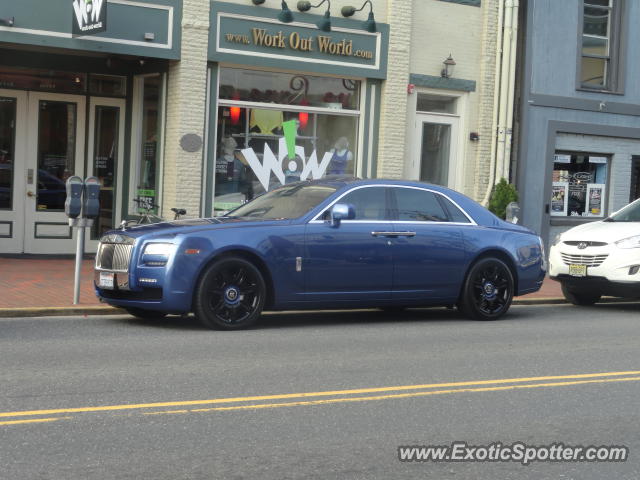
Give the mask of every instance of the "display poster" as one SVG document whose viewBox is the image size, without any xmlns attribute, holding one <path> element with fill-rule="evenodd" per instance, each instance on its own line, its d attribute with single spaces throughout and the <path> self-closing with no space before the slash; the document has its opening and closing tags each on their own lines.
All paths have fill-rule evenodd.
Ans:
<svg viewBox="0 0 640 480">
<path fill-rule="evenodd" d="M 566 216 L 568 208 L 568 182 L 553 182 L 552 187 L 551 203 L 551 207 L 550 212 L 552 216 Z"/>
<path fill-rule="evenodd" d="M 599 184 L 591 183 L 587 184 L 586 207 L 586 212 L 587 216 L 595 216 L 599 217 L 603 216 L 604 211 L 603 206 L 605 186 L 604 184 Z"/>
<path fill-rule="evenodd" d="M 596 164 L 606 164 L 607 162 L 607 157 L 597 156 L 590 156 L 589 159 L 589 163 Z"/>
</svg>

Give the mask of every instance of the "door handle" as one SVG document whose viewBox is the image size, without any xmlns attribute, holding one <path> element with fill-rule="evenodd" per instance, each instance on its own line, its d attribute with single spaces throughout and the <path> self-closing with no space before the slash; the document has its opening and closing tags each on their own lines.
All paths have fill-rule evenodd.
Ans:
<svg viewBox="0 0 640 480">
<path fill-rule="evenodd" d="M 412 237 L 416 235 L 416 232 L 405 231 L 403 232 L 399 232 L 377 231 L 373 231 L 372 230 L 371 235 L 375 237 L 379 236 L 392 237 L 397 237 L 401 236 L 406 237 Z"/>
<path fill-rule="evenodd" d="M 27 196 L 30 197 L 35 197 L 35 195 L 33 191 L 27 191 Z"/>
</svg>

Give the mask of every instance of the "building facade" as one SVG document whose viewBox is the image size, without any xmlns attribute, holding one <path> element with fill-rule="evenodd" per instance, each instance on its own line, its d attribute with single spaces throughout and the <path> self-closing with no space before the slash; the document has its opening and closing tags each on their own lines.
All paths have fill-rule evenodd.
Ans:
<svg viewBox="0 0 640 480">
<path fill-rule="evenodd" d="M 190 216 L 216 216 L 280 184 L 333 174 L 422 180 L 455 188 L 480 201 L 487 198 L 492 183 L 508 174 L 515 46 L 517 0 L 379 0 L 354 4 L 359 10 L 348 19 L 339 14 L 352 1 L 334 0 L 300 12 L 293 1 L 259 0 L 57 0 L 0 1 L 0 253 L 72 253 L 76 242 L 64 216 L 65 182 L 70 175 L 97 176 L 101 183 L 101 216 L 87 236 L 87 249 L 95 249 L 100 233 L 139 213 L 140 203 L 168 216 L 172 207 L 184 207 Z"/>
<path fill-rule="evenodd" d="M 528 0 L 523 10 L 524 47 L 519 98 L 521 113 L 518 123 L 520 136 L 516 178 L 522 206 L 524 224 L 539 232 L 548 245 L 560 233 L 576 225 L 601 219 L 640 196 L 640 87 L 634 80 L 640 69 L 640 60 L 632 54 L 638 33 L 632 27 L 630 20 L 640 15 L 640 3 L 622 0 L 571 0 L 560 2 L 549 0 Z"/>
</svg>

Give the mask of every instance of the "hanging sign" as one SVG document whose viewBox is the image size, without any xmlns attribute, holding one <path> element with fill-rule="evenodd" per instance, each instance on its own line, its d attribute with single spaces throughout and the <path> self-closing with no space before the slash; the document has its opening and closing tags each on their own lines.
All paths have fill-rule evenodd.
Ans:
<svg viewBox="0 0 640 480">
<path fill-rule="evenodd" d="M 107 0 L 72 0 L 72 35 L 89 35 L 106 31 L 107 27 L 106 17 L 107 7 Z"/>
</svg>

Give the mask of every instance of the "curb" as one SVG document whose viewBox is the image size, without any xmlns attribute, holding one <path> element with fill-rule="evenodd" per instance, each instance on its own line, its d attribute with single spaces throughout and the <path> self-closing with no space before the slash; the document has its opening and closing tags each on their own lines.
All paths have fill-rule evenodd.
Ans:
<svg viewBox="0 0 640 480">
<path fill-rule="evenodd" d="M 125 310 L 109 306 L 72 306 L 70 307 L 40 307 L 10 308 L 0 309 L 0 318 L 21 317 L 39 317 L 52 316 L 105 315 L 117 315 L 128 314 Z"/>
<path fill-rule="evenodd" d="M 128 314 L 124 309 L 108 306 L 72 306 L 68 307 L 42 307 L 10 308 L 0 308 L 0 318 L 25 317 L 64 316 L 113 315 L 123 315 Z M 542 305 L 569 304 L 563 297 L 541 297 L 543 298 L 519 299 L 514 299 L 511 305 Z M 611 297 L 605 297 L 598 303 L 623 303 L 634 302 L 634 299 Z M 311 310 L 307 310 L 302 312 L 308 312 Z M 325 309 L 326 312 L 331 309 Z"/>
<path fill-rule="evenodd" d="M 67 307 L 32 307 L 10 308 L 0 308 L 0 318 L 25 317 L 66 316 L 109 315 L 122 315 L 127 313 L 124 309 L 108 306 L 71 306 Z M 513 305 L 531 305 L 560 304 L 567 303 L 564 298 L 557 298 L 516 299 L 513 301 Z"/>
</svg>

